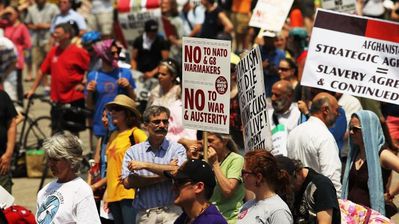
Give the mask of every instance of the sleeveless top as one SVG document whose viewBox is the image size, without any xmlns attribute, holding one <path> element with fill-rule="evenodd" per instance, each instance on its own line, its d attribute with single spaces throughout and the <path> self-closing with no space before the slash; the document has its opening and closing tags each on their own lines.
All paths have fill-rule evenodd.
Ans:
<svg viewBox="0 0 399 224">
<path fill-rule="evenodd" d="M 218 6 L 212 11 L 206 11 L 205 14 L 205 19 L 201 30 L 200 37 L 205 38 L 216 39 L 217 35 L 219 32 L 223 32 L 224 28 L 222 24 L 219 21 L 218 15 L 224 10 Z"/>
</svg>

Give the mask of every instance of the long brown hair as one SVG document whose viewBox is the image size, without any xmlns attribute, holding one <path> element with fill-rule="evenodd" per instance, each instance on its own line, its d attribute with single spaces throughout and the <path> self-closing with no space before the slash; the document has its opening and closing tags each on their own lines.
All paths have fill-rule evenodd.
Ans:
<svg viewBox="0 0 399 224">
<path fill-rule="evenodd" d="M 284 170 L 279 169 L 276 159 L 271 153 L 266 150 L 259 149 L 257 150 L 251 151 L 245 154 L 244 159 L 245 159 L 245 163 L 249 170 L 254 173 L 259 173 L 263 176 L 263 181 L 267 183 L 271 190 L 278 194 L 288 205 L 288 199 L 292 194 L 292 189 L 290 186 L 290 178 L 288 172 Z"/>
</svg>

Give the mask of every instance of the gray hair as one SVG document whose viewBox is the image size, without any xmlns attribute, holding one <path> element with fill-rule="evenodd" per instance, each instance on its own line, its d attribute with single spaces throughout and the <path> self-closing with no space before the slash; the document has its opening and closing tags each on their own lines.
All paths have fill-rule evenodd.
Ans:
<svg viewBox="0 0 399 224">
<path fill-rule="evenodd" d="M 80 164 L 82 160 L 82 155 L 83 151 L 81 141 L 79 138 L 69 133 L 58 133 L 53 136 L 45 140 L 43 147 L 45 151 L 48 158 L 61 159 L 65 159 L 71 163 L 71 167 L 73 171 L 77 174 L 79 173 Z"/>
<path fill-rule="evenodd" d="M 320 112 L 323 106 L 325 106 L 330 107 L 331 103 L 329 98 L 327 97 L 322 97 L 316 100 L 313 100 L 311 105 L 310 112 L 312 114 L 314 114 Z"/>
<path fill-rule="evenodd" d="M 167 108 L 166 107 L 153 105 L 149 107 L 144 111 L 143 116 L 144 123 L 149 123 L 150 121 L 150 117 L 153 116 L 157 116 L 161 114 L 162 113 L 166 113 L 168 118 L 170 117 L 170 110 Z"/>
<path fill-rule="evenodd" d="M 239 154 L 239 150 L 237 145 L 231 136 L 232 135 L 226 134 L 217 133 L 213 132 L 210 132 L 209 135 L 214 135 L 220 139 L 226 141 L 226 146 L 231 152 L 235 152 L 235 153 Z"/>
</svg>

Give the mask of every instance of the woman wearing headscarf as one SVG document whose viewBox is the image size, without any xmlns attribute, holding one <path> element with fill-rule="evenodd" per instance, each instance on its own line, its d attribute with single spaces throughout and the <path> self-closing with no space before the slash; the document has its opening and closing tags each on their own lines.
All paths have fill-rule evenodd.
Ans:
<svg viewBox="0 0 399 224">
<path fill-rule="evenodd" d="M 99 224 L 100 222 L 91 188 L 83 179 L 78 176 L 80 164 L 81 164 L 83 151 L 80 140 L 75 136 L 71 134 L 57 134 L 45 141 L 43 147 L 45 151 L 49 167 L 56 179 L 48 184 L 40 190 L 37 196 L 37 204 L 36 221 L 39 223 L 82 223 Z"/>
<path fill-rule="evenodd" d="M 208 153 L 208 162 L 212 167 L 216 177 L 217 183 L 210 201 L 216 205 L 220 212 L 226 219 L 230 223 L 236 223 L 239 210 L 242 206 L 245 193 L 244 185 L 243 184 L 241 174 L 244 162 L 244 158 L 239 154 L 237 146 L 230 135 L 215 133 L 208 133 L 208 140 L 209 144 Z"/>
<path fill-rule="evenodd" d="M 351 119 L 349 128 L 350 134 L 349 140 L 350 144 L 350 149 L 343 176 L 342 199 L 348 199 L 354 202 L 371 208 L 388 217 L 393 215 L 386 205 L 385 200 L 392 200 L 394 196 L 399 192 L 399 189 L 389 189 L 388 180 L 392 170 L 399 171 L 399 159 L 390 149 L 385 146 L 385 140 L 379 119 L 375 113 L 367 110 L 363 110 L 353 114 Z"/>
<path fill-rule="evenodd" d="M 112 101 L 119 94 L 123 94 L 128 96 L 133 99 L 135 99 L 135 94 L 134 90 L 135 86 L 131 71 L 128 69 L 118 67 L 118 59 L 121 48 L 118 47 L 115 40 L 110 39 L 94 43 L 93 49 L 102 61 L 102 65 L 101 69 L 89 73 L 87 82 L 88 82 L 86 89 L 87 90 L 86 103 L 88 108 L 94 109 L 93 124 L 93 132 L 98 137 L 105 136 L 106 131 L 101 120 L 105 104 Z"/>
<path fill-rule="evenodd" d="M 135 189 L 125 189 L 119 179 L 121 175 L 123 161 L 125 153 L 132 145 L 144 142 L 147 138 L 147 136 L 143 130 L 139 129 L 140 125 L 141 114 L 139 112 L 136 108 L 136 103 L 130 98 L 122 94 L 116 96 L 114 101 L 106 104 L 106 108 L 111 112 L 112 119 L 112 123 L 116 126 L 117 130 L 112 133 L 109 140 L 106 151 L 107 165 L 107 171 L 106 175 L 107 183 L 106 190 L 104 195 L 105 207 L 110 210 L 114 218 L 115 223 L 122 224 L 134 224 L 135 220 L 136 212 L 133 207 L 133 200 L 135 196 Z"/>
</svg>

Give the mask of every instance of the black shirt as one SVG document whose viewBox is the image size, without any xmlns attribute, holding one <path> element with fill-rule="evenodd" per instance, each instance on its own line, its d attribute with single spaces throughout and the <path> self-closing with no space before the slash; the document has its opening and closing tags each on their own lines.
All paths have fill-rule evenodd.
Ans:
<svg viewBox="0 0 399 224">
<path fill-rule="evenodd" d="M 7 133 L 11 120 L 17 116 L 17 113 L 13 104 L 9 96 L 5 91 L 1 90 L 0 91 L 0 142 L 0 155 L 4 154 L 6 150 L 7 146 Z"/>
<path fill-rule="evenodd" d="M 223 26 L 219 21 L 219 14 L 224 10 L 218 6 L 212 11 L 206 11 L 205 14 L 205 19 L 201 29 L 200 36 L 202 38 L 216 39 L 219 32 L 223 32 L 224 31 L 224 27 Z"/>
<path fill-rule="evenodd" d="M 150 48 L 151 49 L 144 49 L 143 46 L 143 35 L 141 35 L 134 40 L 133 47 L 138 50 L 138 55 L 136 59 L 137 63 L 137 70 L 144 72 L 150 71 L 156 68 L 159 64 L 162 59 L 162 53 L 160 53 L 164 50 L 169 50 L 169 45 L 167 41 L 161 36 L 157 35 Z"/>
<path fill-rule="evenodd" d="M 308 174 L 302 186 L 300 191 L 296 193 L 295 197 L 294 210 L 293 217 L 294 215 L 294 223 L 317 223 L 317 219 L 316 214 L 321 211 L 324 211 L 329 209 L 333 209 L 332 220 L 332 224 L 340 224 L 340 211 L 335 189 L 333 184 L 330 179 L 316 172 L 310 168 L 305 168 L 309 170 Z"/>
</svg>

